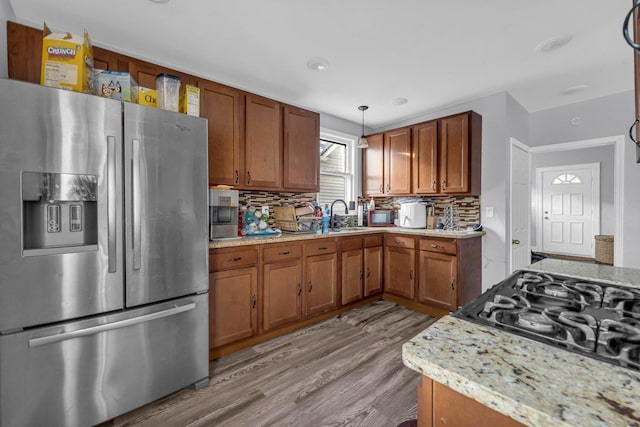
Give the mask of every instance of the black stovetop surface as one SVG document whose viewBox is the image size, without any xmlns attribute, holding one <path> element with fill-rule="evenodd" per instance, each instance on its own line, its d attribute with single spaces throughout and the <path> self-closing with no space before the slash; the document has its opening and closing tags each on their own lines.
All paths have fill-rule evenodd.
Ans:
<svg viewBox="0 0 640 427">
<path fill-rule="evenodd" d="M 640 289 L 559 275 L 529 271 L 517 271 L 506 279 L 494 286 L 475 300 L 453 313 L 455 317 L 499 329 L 613 364 L 640 371 Z"/>
</svg>

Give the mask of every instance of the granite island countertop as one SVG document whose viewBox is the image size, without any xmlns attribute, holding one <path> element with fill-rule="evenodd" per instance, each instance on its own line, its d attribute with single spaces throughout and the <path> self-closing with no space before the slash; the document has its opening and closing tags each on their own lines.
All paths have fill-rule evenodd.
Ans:
<svg viewBox="0 0 640 427">
<path fill-rule="evenodd" d="M 526 425 L 539 426 L 640 426 L 640 372 L 617 366 L 486 326 L 480 325 L 450 316 L 446 316 L 403 345 L 403 361 L 406 366 Z M 546 259 L 525 269 L 599 280 L 640 288 L 640 270 L 619 268 L 594 264 Z"/>
<path fill-rule="evenodd" d="M 309 234 L 283 233 L 276 236 L 264 236 L 238 237 L 223 239 L 218 239 L 209 242 L 209 249 L 270 243 L 276 243 L 308 240 L 322 238 L 331 238 L 345 236 L 387 233 L 413 235 L 427 237 L 434 237 L 456 239 L 464 239 L 482 236 L 486 234 L 484 231 L 451 231 L 427 229 L 414 229 L 398 227 L 359 227 L 355 228 L 344 228 L 337 232 L 332 232 L 325 234 Z"/>
</svg>

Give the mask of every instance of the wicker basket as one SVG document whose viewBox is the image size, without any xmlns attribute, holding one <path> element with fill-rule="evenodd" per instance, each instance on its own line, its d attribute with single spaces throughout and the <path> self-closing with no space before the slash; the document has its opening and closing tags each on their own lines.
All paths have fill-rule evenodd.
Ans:
<svg viewBox="0 0 640 427">
<path fill-rule="evenodd" d="M 595 260 L 599 263 L 613 265 L 613 242 L 614 238 L 610 235 L 595 235 Z"/>
</svg>

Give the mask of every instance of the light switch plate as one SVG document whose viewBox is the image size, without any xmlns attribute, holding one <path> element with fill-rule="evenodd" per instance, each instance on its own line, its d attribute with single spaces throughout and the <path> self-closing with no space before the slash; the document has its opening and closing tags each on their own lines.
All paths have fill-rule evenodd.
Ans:
<svg viewBox="0 0 640 427">
<path fill-rule="evenodd" d="M 494 208 L 492 207 L 486 207 L 486 217 L 490 218 L 493 217 L 494 217 Z"/>
</svg>

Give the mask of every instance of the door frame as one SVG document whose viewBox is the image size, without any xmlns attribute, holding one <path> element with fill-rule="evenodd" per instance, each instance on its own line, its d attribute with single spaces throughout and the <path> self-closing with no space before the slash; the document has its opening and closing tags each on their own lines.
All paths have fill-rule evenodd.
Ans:
<svg viewBox="0 0 640 427">
<path fill-rule="evenodd" d="M 614 266 L 622 267 L 623 253 L 623 244 L 622 239 L 624 227 L 624 213 L 623 209 L 624 203 L 624 153 L 625 135 L 616 135 L 613 136 L 546 145 L 533 147 L 529 147 L 529 153 L 539 153 L 565 151 L 597 147 L 610 145 L 614 145 L 614 214 L 615 218 L 614 237 Z M 535 210 L 538 210 L 537 198 L 532 199 L 536 202 Z M 537 239 L 535 248 L 540 245 Z"/>
<path fill-rule="evenodd" d="M 535 216 L 536 234 L 536 244 L 540 249 L 544 249 L 543 234 L 543 223 L 542 219 L 543 215 L 543 174 L 546 172 L 560 172 L 569 169 L 591 169 L 592 177 L 591 186 L 592 208 L 592 217 L 594 237 L 600 234 L 600 213 L 601 209 L 600 188 L 600 163 L 591 163 L 573 164 L 557 166 L 536 168 L 536 183 L 537 187 Z M 592 241 L 591 252 L 591 257 L 595 258 L 595 241 Z M 597 204 L 593 202 L 597 200 Z"/>
<path fill-rule="evenodd" d="M 513 272 L 513 244 L 511 244 L 513 237 L 513 182 L 512 178 L 513 174 L 513 152 L 515 148 L 520 149 L 526 153 L 528 158 L 527 191 L 528 199 L 530 205 L 532 196 L 531 185 L 531 147 L 512 137 L 510 138 L 509 159 L 509 230 L 507 243 L 509 247 L 509 262 L 508 264 L 509 272 Z M 530 207 L 527 211 L 527 224 L 529 224 L 527 232 L 527 254 L 531 251 L 531 211 Z"/>
</svg>

